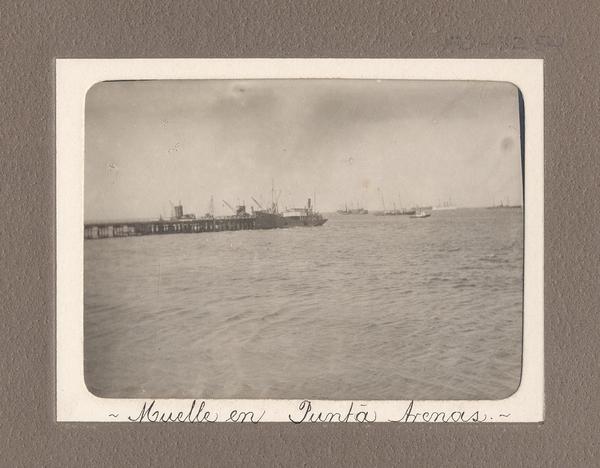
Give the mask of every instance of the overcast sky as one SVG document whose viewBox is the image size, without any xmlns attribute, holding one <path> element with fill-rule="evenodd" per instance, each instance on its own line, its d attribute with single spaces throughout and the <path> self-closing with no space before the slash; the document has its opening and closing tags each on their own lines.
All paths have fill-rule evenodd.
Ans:
<svg viewBox="0 0 600 468">
<path fill-rule="evenodd" d="M 357 205 L 373 210 L 382 209 L 382 195 L 386 207 L 436 204 L 450 199 L 458 206 L 485 206 L 509 199 L 511 204 L 521 203 L 520 139 L 517 88 L 508 83 L 382 80 L 201 80 L 106 82 L 95 85 L 87 94 L 85 119 L 85 220 L 170 217 L 170 201 L 183 203 L 185 212 L 204 214 L 213 195 L 216 214 L 231 214 L 221 201 L 251 203 L 251 196 L 266 204 L 270 203 L 272 179 L 281 192 L 280 207 L 302 206 L 316 192 L 318 210 L 326 212 Z"/>
</svg>

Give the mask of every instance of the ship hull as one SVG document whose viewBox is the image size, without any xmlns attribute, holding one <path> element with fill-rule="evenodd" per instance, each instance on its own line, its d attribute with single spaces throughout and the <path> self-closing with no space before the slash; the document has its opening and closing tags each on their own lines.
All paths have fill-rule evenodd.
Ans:
<svg viewBox="0 0 600 468">
<path fill-rule="evenodd" d="M 370 212 L 366 209 L 353 209 L 349 210 L 338 210 L 337 212 L 338 214 L 347 215 L 365 215 L 369 213 Z"/>
<path fill-rule="evenodd" d="M 302 216 L 285 216 L 278 213 L 260 212 L 255 212 L 256 219 L 255 224 L 255 229 L 269 229 L 295 227 L 313 227 L 322 226 L 328 220 L 319 214 L 310 213 Z"/>
<path fill-rule="evenodd" d="M 320 216 L 312 215 L 297 217 L 283 217 L 283 227 L 315 227 L 322 226 L 328 220 Z"/>
</svg>

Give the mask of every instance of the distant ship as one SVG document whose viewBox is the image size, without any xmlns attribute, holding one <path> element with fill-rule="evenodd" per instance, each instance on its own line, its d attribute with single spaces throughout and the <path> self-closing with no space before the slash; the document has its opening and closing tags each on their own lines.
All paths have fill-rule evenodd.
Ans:
<svg viewBox="0 0 600 468">
<path fill-rule="evenodd" d="M 416 211 L 415 209 L 409 209 L 401 208 L 403 209 L 399 209 L 387 210 L 374 213 L 377 216 L 396 216 L 409 215 L 413 215 L 417 212 Z"/>
<path fill-rule="evenodd" d="M 346 207 L 342 210 L 338 210 L 337 212 L 338 214 L 347 215 L 365 215 L 369 213 L 370 212 L 366 209 L 362 208 L 354 208 L 348 209 L 347 205 L 344 206 Z"/>
<path fill-rule="evenodd" d="M 510 201 L 508 197 L 505 205 L 503 200 L 501 200 L 499 205 L 492 204 L 494 205 L 486 208 L 488 209 L 511 209 L 522 208 L 522 206 L 520 205 L 510 205 Z"/>
<path fill-rule="evenodd" d="M 433 207 L 432 210 L 440 211 L 443 210 L 455 210 L 458 208 L 457 207 L 453 205 L 451 199 L 449 200 L 442 203 L 443 204 L 438 203 L 438 205 Z"/>
<path fill-rule="evenodd" d="M 405 208 L 401 208 L 397 209 L 395 203 L 393 203 L 393 210 L 386 210 L 385 206 L 385 202 L 382 191 L 380 192 L 381 198 L 381 203 L 383 210 L 373 213 L 377 216 L 394 216 L 413 215 L 417 212 L 415 207 L 409 209 Z"/>
<path fill-rule="evenodd" d="M 499 205 L 495 206 L 487 207 L 487 209 L 519 209 L 523 207 L 520 205 Z"/>
<path fill-rule="evenodd" d="M 385 210 L 374 213 L 377 216 L 393 216 L 414 215 L 418 209 L 414 208 L 409 208 L 411 209 L 403 208 L 397 209 L 394 203 L 394 209 L 392 210 Z"/>
</svg>

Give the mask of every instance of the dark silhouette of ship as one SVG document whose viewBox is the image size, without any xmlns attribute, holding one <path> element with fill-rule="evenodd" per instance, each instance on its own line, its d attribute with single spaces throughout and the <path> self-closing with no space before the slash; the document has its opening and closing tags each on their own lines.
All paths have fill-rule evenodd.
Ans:
<svg viewBox="0 0 600 468">
<path fill-rule="evenodd" d="M 296 227 L 314 227 L 323 225 L 328 220 L 319 213 L 315 211 L 310 198 L 308 198 L 306 207 L 300 208 L 292 208 L 279 212 L 276 203 L 272 203 L 272 207 L 269 209 L 252 210 L 252 216 L 256 217 L 255 225 L 255 229 L 266 229 Z"/>
<path fill-rule="evenodd" d="M 369 211 L 368 210 L 361 207 L 353 208 L 348 208 L 347 204 L 345 204 L 345 206 L 343 210 L 337 210 L 338 215 L 339 214 L 346 215 L 365 215 L 369 213 Z"/>
</svg>

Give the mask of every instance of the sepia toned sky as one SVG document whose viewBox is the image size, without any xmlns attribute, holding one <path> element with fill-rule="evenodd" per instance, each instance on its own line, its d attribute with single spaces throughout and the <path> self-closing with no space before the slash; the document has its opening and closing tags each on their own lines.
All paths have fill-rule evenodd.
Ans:
<svg viewBox="0 0 600 468">
<path fill-rule="evenodd" d="M 252 196 L 265 205 L 270 203 L 272 182 L 279 195 L 279 208 L 305 205 L 307 198 L 316 194 L 317 210 L 324 212 L 360 205 L 371 210 L 416 205 L 434 205 L 450 200 L 457 206 L 487 206 L 501 201 L 521 204 L 520 133 L 517 88 L 508 83 L 455 81 L 349 80 L 195 80 L 106 82 L 95 85 L 87 94 L 85 116 L 85 221 L 154 218 L 171 215 L 170 202 L 183 202 L 184 211 L 204 215 L 212 195 L 216 214 L 232 214 L 221 200 L 234 204 L 244 202 L 250 207 Z"/>
</svg>

